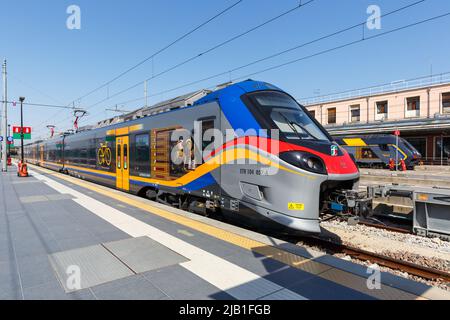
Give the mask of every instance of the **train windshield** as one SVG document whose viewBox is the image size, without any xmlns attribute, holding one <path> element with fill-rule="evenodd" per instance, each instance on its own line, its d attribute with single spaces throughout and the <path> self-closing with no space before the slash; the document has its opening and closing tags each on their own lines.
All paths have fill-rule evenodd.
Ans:
<svg viewBox="0 0 450 320">
<path fill-rule="evenodd" d="M 329 141 L 327 134 L 311 119 L 311 115 L 301 107 L 296 101 L 286 94 L 275 91 L 268 91 L 266 92 L 259 92 L 249 95 L 249 97 L 260 109 L 266 118 L 270 118 L 273 123 L 284 135 L 288 140 L 312 140 Z"/>
<path fill-rule="evenodd" d="M 409 148 L 412 153 L 418 155 L 420 155 L 420 153 L 414 146 L 409 143 L 410 142 L 404 139 L 402 139 L 402 140 L 407 147 L 408 148 Z"/>
</svg>

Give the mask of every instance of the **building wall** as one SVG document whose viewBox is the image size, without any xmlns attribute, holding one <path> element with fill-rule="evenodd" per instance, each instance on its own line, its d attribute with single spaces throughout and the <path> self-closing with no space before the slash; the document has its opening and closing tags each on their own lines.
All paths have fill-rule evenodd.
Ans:
<svg viewBox="0 0 450 320">
<path fill-rule="evenodd" d="M 377 107 L 377 102 L 388 101 L 388 113 L 386 121 L 433 117 L 436 114 L 442 114 L 442 93 L 450 92 L 450 84 L 433 87 L 411 90 L 399 92 L 346 100 L 306 106 L 309 111 L 313 111 L 317 120 L 325 126 L 334 124 L 328 123 L 328 114 L 330 108 L 336 108 L 336 125 L 342 125 L 352 123 L 351 116 L 350 107 L 356 105 L 360 105 L 360 118 L 359 122 L 368 123 L 376 122 L 381 120 L 380 116 L 376 113 Z M 407 111 L 407 98 L 420 97 L 420 112 Z M 428 106 L 428 99 L 430 102 Z"/>
</svg>

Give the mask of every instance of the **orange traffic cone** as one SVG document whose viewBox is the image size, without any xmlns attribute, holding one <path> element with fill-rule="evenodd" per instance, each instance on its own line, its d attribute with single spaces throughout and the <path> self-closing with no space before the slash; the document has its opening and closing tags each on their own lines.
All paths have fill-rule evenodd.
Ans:
<svg viewBox="0 0 450 320">
<path fill-rule="evenodd" d="M 26 163 L 22 163 L 22 161 L 19 161 L 18 166 L 18 176 L 21 177 L 26 177 L 30 176 L 28 174 L 27 164 Z"/>
<path fill-rule="evenodd" d="M 389 162 L 389 167 L 390 171 L 394 171 L 395 169 L 395 163 L 394 159 L 391 158 Z"/>
<path fill-rule="evenodd" d="M 406 172 L 407 170 L 406 164 L 404 160 L 402 158 L 401 163 L 401 167 L 402 171 Z"/>
</svg>

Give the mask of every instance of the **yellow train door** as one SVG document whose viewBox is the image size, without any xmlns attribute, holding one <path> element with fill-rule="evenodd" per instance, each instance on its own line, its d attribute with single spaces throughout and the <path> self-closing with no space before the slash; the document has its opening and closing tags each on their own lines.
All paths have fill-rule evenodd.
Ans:
<svg viewBox="0 0 450 320">
<path fill-rule="evenodd" d="M 39 154 L 39 163 L 42 167 L 44 164 L 44 146 L 41 145 L 40 147 Z"/>
<path fill-rule="evenodd" d="M 129 136 L 124 136 L 122 137 L 117 137 L 116 140 L 116 187 L 125 191 L 129 191 L 129 149 Z"/>
</svg>

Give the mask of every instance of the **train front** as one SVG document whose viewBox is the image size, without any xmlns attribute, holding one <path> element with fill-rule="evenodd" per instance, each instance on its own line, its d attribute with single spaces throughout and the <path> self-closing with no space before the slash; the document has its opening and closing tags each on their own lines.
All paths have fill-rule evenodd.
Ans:
<svg viewBox="0 0 450 320">
<path fill-rule="evenodd" d="M 250 114 L 259 127 L 258 142 L 251 143 L 251 138 L 247 137 L 246 146 L 251 151 L 258 152 L 259 164 L 255 165 L 247 164 L 241 167 L 239 174 L 236 174 L 236 170 L 223 168 L 222 181 L 225 185 L 235 178 L 239 180 L 243 204 L 263 217 L 276 222 L 279 226 L 308 233 L 320 233 L 320 212 L 334 206 L 340 206 L 339 197 L 343 190 L 352 190 L 359 180 L 359 171 L 354 161 L 346 151 L 333 141 L 327 132 L 310 114 L 303 106 L 299 105 L 295 99 L 283 91 L 269 84 L 249 80 L 239 84 L 240 101 Z M 241 124 L 247 113 L 239 111 Z M 265 167 L 261 167 L 262 158 L 266 160 Z M 267 135 L 263 134 L 261 129 L 266 129 Z"/>
</svg>

